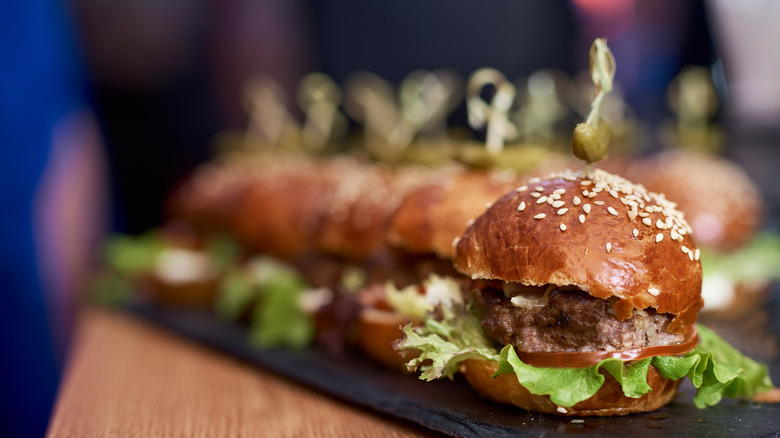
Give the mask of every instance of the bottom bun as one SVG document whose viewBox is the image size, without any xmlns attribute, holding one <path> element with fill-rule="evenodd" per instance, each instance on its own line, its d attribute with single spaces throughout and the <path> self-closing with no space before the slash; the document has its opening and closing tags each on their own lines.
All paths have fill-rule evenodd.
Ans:
<svg viewBox="0 0 780 438">
<path fill-rule="evenodd" d="M 155 303 L 165 307 L 178 308 L 196 308 L 209 309 L 213 307 L 218 290 L 218 278 L 214 276 L 204 279 L 179 283 L 173 283 L 165 281 L 155 276 L 149 276 L 143 280 L 145 288 L 150 300 Z"/>
<path fill-rule="evenodd" d="M 360 315 L 358 323 L 358 343 L 360 347 L 367 356 L 391 369 L 407 372 L 406 364 L 420 353 L 413 350 L 395 351 L 394 344 L 404 336 L 401 327 L 409 323 L 409 319 L 391 311 L 368 308 L 364 308 Z"/>
<path fill-rule="evenodd" d="M 656 410 L 671 401 L 680 382 L 663 378 L 652 365 L 649 367 L 647 380 L 652 390 L 639 398 L 629 398 L 624 395 L 620 384 L 608 373 L 602 370 L 605 380 L 601 388 L 591 397 L 567 408 L 560 407 L 551 401 L 547 395 L 533 395 L 517 381 L 514 375 L 506 374 L 493 378 L 492 376 L 497 370 L 497 361 L 492 361 L 471 359 L 464 362 L 461 369 L 469 384 L 482 396 L 497 402 L 511 404 L 526 410 L 543 413 L 570 416 L 615 416 Z"/>
</svg>

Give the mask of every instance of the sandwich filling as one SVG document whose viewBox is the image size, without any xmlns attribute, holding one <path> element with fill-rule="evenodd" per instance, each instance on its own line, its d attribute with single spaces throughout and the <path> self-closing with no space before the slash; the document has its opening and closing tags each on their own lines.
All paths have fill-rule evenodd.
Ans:
<svg viewBox="0 0 780 438">
<path fill-rule="evenodd" d="M 503 291 L 493 288 L 488 288 L 476 294 L 483 326 L 488 337 L 502 345 L 513 345 L 517 352 L 580 352 L 613 351 L 656 346 L 681 344 L 686 338 L 686 334 L 669 333 L 668 328 L 673 316 L 669 314 L 659 314 L 654 309 L 634 310 L 630 319 L 618 320 L 611 301 L 596 298 L 585 292 L 575 288 L 563 288 L 550 285 L 545 287 L 529 287 L 514 283 L 504 283 Z"/>
</svg>

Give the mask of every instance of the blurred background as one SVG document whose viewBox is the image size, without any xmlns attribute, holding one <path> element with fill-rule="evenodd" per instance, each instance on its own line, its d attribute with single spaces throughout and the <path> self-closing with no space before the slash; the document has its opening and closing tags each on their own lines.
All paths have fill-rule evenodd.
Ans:
<svg viewBox="0 0 780 438">
<path fill-rule="evenodd" d="M 492 0 L 484 2 L 440 0 L 382 2 L 301 0 L 34 0 L 4 2 L 0 9 L 0 133 L 5 156 L 0 162 L 2 204 L 0 278 L 8 298 L 0 315 L 2 338 L 0 430 L 40 436 L 45 427 L 64 359 L 75 294 L 94 258 L 97 242 L 108 232 L 140 233 L 162 223 L 166 195 L 198 165 L 211 158 L 215 138 L 227 129 L 244 130 L 248 121 L 242 93 L 249 76 L 260 73 L 273 77 L 291 97 L 304 74 L 320 70 L 341 86 L 354 71 L 371 71 L 396 87 L 413 69 L 452 69 L 465 79 L 480 67 L 495 67 L 512 82 L 541 69 L 555 69 L 571 77 L 588 68 L 588 48 L 595 37 L 606 37 L 617 60 L 617 78 L 624 103 L 644 126 L 637 148 L 640 154 L 656 151 L 664 144 L 663 127 L 677 116 L 667 100 L 668 87 L 685 67 L 700 66 L 712 82 L 720 105 L 711 111 L 712 121 L 726 132 L 719 150 L 741 163 L 761 186 L 771 208 L 780 205 L 780 184 L 775 184 L 780 134 L 780 56 L 776 49 L 780 4 L 772 1 L 682 0 Z M 449 126 L 467 126 L 466 105 L 462 102 L 449 117 Z M 289 110 L 300 118 L 301 112 L 290 97 Z"/>
<path fill-rule="evenodd" d="M 550 1 L 540 5 L 530 1 L 493 1 L 477 8 L 469 2 L 432 1 L 373 4 L 357 1 L 334 2 L 318 1 L 174 1 L 170 2 L 73 0 L 74 26 L 93 87 L 93 105 L 98 115 L 108 151 L 118 229 L 136 234 L 160 223 L 162 198 L 183 175 L 210 156 L 214 135 L 226 128 L 244 129 L 248 115 L 243 106 L 242 90 L 250 75 L 263 72 L 280 82 L 289 97 L 294 95 L 297 84 L 308 71 L 326 72 L 340 86 L 356 71 L 369 70 L 396 86 L 414 69 L 453 69 L 465 78 L 480 67 L 494 67 L 512 81 L 540 69 L 557 69 L 571 75 L 587 68 L 587 51 L 594 37 L 606 36 L 619 61 L 618 80 L 625 89 L 626 100 L 643 120 L 656 124 L 669 114 L 664 94 L 669 82 L 686 65 L 712 66 L 717 60 L 703 4 L 697 1 L 638 2 L 621 0 L 603 1 Z M 464 103 L 449 118 L 452 125 L 466 126 Z M 289 109 L 301 115 L 293 98 Z"/>
</svg>

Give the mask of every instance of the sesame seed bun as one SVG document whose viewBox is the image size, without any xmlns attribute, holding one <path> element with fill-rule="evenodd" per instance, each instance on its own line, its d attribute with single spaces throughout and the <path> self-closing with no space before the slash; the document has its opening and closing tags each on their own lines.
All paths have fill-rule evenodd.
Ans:
<svg viewBox="0 0 780 438">
<path fill-rule="evenodd" d="M 423 254 L 434 254 L 444 259 L 452 259 L 455 251 L 452 242 L 465 231 L 471 221 L 484 212 L 488 206 L 506 192 L 517 186 L 517 177 L 511 174 L 503 174 L 483 172 L 458 172 L 447 178 L 438 179 L 431 184 L 409 194 L 396 212 L 388 232 L 388 242 L 410 253 Z"/>
<path fill-rule="evenodd" d="M 654 309 L 658 312 L 674 315 L 668 330 L 673 333 L 685 333 L 694 322 L 702 305 L 701 292 L 702 273 L 697 251 L 690 234 L 691 230 L 681 213 L 661 195 L 654 194 L 622 178 L 596 169 L 588 175 L 569 173 L 556 175 L 542 180 L 533 180 L 502 197 L 466 231 L 458 243 L 454 263 L 457 270 L 476 279 L 493 279 L 533 286 L 551 285 L 576 287 L 599 299 L 617 299 L 613 309 L 619 321 L 630 318 L 634 310 Z"/>
<path fill-rule="evenodd" d="M 419 168 L 402 168 L 394 169 L 377 165 L 366 165 L 351 159 L 331 160 L 328 164 L 328 177 L 331 181 L 332 191 L 324 204 L 328 205 L 315 242 L 318 250 L 324 253 L 343 257 L 354 262 L 361 262 L 376 253 L 387 249 L 386 240 L 387 231 L 393 216 L 406 194 L 425 184 L 431 175 Z"/>
<path fill-rule="evenodd" d="M 696 231 L 696 239 L 699 244 L 721 251 L 728 251 L 746 244 L 757 232 L 762 222 L 764 205 L 760 191 L 743 170 L 735 164 L 725 159 L 710 154 L 688 151 L 676 151 L 664 153 L 649 159 L 642 160 L 631 166 L 630 171 L 636 178 L 650 190 L 665 193 L 668 199 L 677 203 L 680 210 L 684 212 L 688 221 Z"/>
<path fill-rule="evenodd" d="M 663 378 L 652 365 L 649 367 L 647 381 L 652 390 L 638 398 L 630 398 L 625 396 L 620 385 L 608 372 L 600 371 L 605 378 L 604 384 L 593 396 L 568 408 L 559 407 L 550 400 L 548 396 L 531 394 L 526 388 L 519 384 L 514 375 L 506 374 L 493 378 L 492 376 L 497 370 L 497 362 L 471 359 L 464 362 L 461 369 L 468 382 L 481 396 L 500 403 L 511 404 L 527 410 L 544 413 L 569 416 L 611 416 L 656 410 L 671 401 L 680 382 Z"/>
<path fill-rule="evenodd" d="M 166 210 L 168 217 L 185 222 L 202 234 L 208 234 L 216 230 L 223 231 L 231 228 L 242 198 L 252 177 L 252 173 L 248 166 L 241 166 L 234 163 L 209 163 L 197 169 L 173 190 L 166 203 Z"/>
<path fill-rule="evenodd" d="M 456 246 L 455 268 L 474 279 L 501 280 L 531 286 L 551 285 L 582 290 L 594 297 L 610 301 L 616 318 L 625 321 L 637 310 L 655 309 L 657 313 L 669 313 L 672 318 L 667 330 L 672 333 L 683 333 L 692 329 L 702 304 L 701 291 L 702 276 L 699 255 L 690 236 L 691 229 L 679 211 L 661 195 L 648 192 L 642 187 L 599 169 L 588 174 L 567 172 L 542 179 L 533 179 L 502 197 L 466 231 Z M 653 390 L 637 399 L 625 397 L 619 384 L 609 375 L 605 376 L 605 383 L 594 395 L 570 408 L 558 407 L 546 396 L 532 394 L 510 374 L 492 378 L 497 368 L 496 361 L 468 360 L 461 369 L 470 385 L 486 398 L 539 412 L 561 415 L 618 415 L 655 410 L 670 401 L 679 382 L 662 378 L 651 365 L 647 382 Z"/>
<path fill-rule="evenodd" d="M 287 159 L 279 160 L 272 166 L 263 167 L 251 180 L 242 197 L 234 221 L 234 233 L 238 240 L 251 251 L 268 254 L 286 261 L 293 260 L 313 250 L 315 236 L 322 220 L 322 212 L 318 201 L 329 192 L 329 188 L 323 175 L 326 169 L 312 159 Z"/>
</svg>

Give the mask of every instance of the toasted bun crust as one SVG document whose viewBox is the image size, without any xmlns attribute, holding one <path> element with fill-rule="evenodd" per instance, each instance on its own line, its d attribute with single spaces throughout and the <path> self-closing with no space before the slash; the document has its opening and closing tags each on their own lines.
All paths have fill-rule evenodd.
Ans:
<svg viewBox="0 0 780 438">
<path fill-rule="evenodd" d="M 468 382 L 481 396 L 497 402 L 511 404 L 527 410 L 543 413 L 570 416 L 611 416 L 653 411 L 665 405 L 674 397 L 676 389 L 680 382 L 667 379 L 660 376 L 655 367 L 651 365 L 648 371 L 647 383 L 652 388 L 650 392 L 638 398 L 629 398 L 624 395 L 620 385 L 609 373 L 602 371 L 605 378 L 604 384 L 593 396 L 568 408 L 560 408 L 550 400 L 549 396 L 532 394 L 518 382 L 514 375 L 507 374 L 492 378 L 497 369 L 497 362 L 493 361 L 469 359 L 463 363 L 461 370 Z"/>
<path fill-rule="evenodd" d="M 492 202 L 508 191 L 517 186 L 518 182 L 517 177 L 503 174 L 493 174 L 485 172 L 463 172 L 455 174 L 451 177 L 439 180 L 408 195 L 396 212 L 388 233 L 388 243 L 414 253 L 432 253 L 442 258 L 451 259 L 454 255 L 453 240 L 465 231 L 469 222 L 484 212 L 487 204 Z"/>
<path fill-rule="evenodd" d="M 287 159 L 279 161 L 276 165 L 263 168 L 260 174 L 253 177 L 242 198 L 234 223 L 235 235 L 242 244 L 252 250 L 269 254 L 284 260 L 292 260 L 312 250 L 314 237 L 322 220 L 322 210 L 318 201 L 328 193 L 328 187 L 323 184 L 323 168 L 313 161 L 301 159 Z"/>
<path fill-rule="evenodd" d="M 214 276 L 196 281 L 192 281 L 184 283 L 173 283 L 167 282 L 153 275 L 149 275 L 141 281 L 151 300 L 160 305 L 173 308 L 198 308 L 209 309 L 213 307 L 215 299 L 219 289 L 219 285 L 218 276 Z"/>
<path fill-rule="evenodd" d="M 501 198 L 464 233 L 457 246 L 454 264 L 459 271 L 476 279 L 494 279 L 537 286 L 548 284 L 577 287 L 600 299 L 617 298 L 614 308 L 617 318 L 623 320 L 631 316 L 634 309 L 654 308 L 660 313 L 669 313 L 675 316 L 669 327 L 670 332 L 683 333 L 693 324 L 702 305 L 701 292 L 702 272 L 696 249 L 690 235 L 691 230 L 679 211 L 661 195 L 649 193 L 642 187 L 604 171 L 596 170 L 587 175 L 569 173 L 556 175 L 543 180 L 532 180 Z"/>
<path fill-rule="evenodd" d="M 229 163 L 209 163 L 199 168 L 177 186 L 168 199 L 166 209 L 169 217 L 188 223 L 201 233 L 229 230 L 232 226 L 232 222 L 240 205 L 241 201 L 252 175 L 248 167 Z"/>
<path fill-rule="evenodd" d="M 362 261 L 377 252 L 386 249 L 386 234 L 393 216 L 405 195 L 425 183 L 429 174 L 416 168 L 393 169 L 377 165 L 369 166 L 352 159 L 330 160 L 327 165 L 327 178 L 331 191 L 323 204 L 328 206 L 315 241 L 317 249 L 324 253 L 340 256 L 353 261 Z"/>
<path fill-rule="evenodd" d="M 664 153 L 650 159 L 640 161 L 631 166 L 631 173 L 650 190 L 665 193 L 668 199 L 676 203 L 696 232 L 695 236 L 698 243 L 723 251 L 733 249 L 745 244 L 752 238 L 761 225 L 764 209 L 764 205 L 760 191 L 743 170 L 730 161 L 713 155 L 688 151 L 677 151 Z"/>
</svg>

